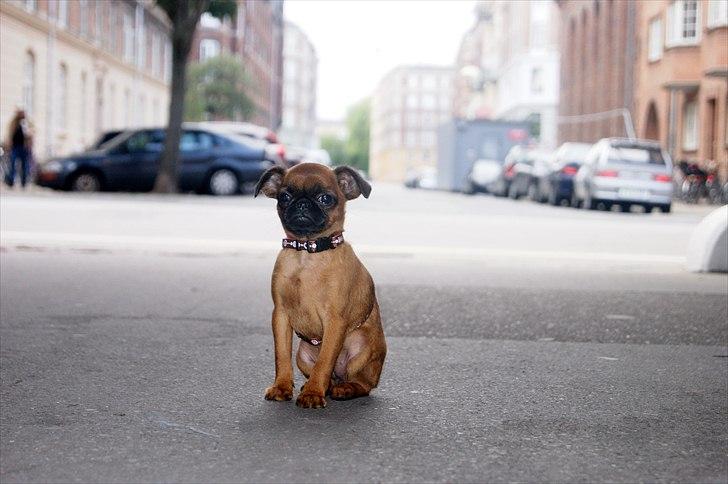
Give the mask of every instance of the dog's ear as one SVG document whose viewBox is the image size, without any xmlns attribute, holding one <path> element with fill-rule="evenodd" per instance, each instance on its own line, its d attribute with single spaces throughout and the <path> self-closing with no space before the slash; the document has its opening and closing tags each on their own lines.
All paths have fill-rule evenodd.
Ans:
<svg viewBox="0 0 728 484">
<path fill-rule="evenodd" d="M 254 194 L 255 198 L 262 191 L 265 196 L 272 198 L 277 198 L 279 192 L 286 172 L 286 169 L 279 166 L 274 166 L 263 173 L 256 186 Z"/>
<path fill-rule="evenodd" d="M 334 169 L 334 172 L 337 178 L 338 183 L 347 200 L 356 199 L 360 194 L 367 198 L 369 197 L 371 190 L 370 184 L 361 176 L 357 170 L 347 166 L 341 166 Z"/>
</svg>

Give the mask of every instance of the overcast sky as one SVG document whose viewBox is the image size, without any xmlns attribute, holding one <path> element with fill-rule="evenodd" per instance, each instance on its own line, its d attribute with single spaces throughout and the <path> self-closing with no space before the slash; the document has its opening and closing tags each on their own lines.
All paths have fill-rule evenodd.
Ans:
<svg viewBox="0 0 728 484">
<path fill-rule="evenodd" d="M 450 65 L 454 63 L 461 37 L 474 23 L 474 0 L 427 1 L 423 0 L 388 1 L 380 0 L 346 0 L 342 1 L 320 0 L 287 0 L 284 5 L 286 19 L 302 28 L 314 45 L 319 59 L 318 73 L 317 110 L 319 119 L 343 119 L 347 107 L 359 100 L 370 95 L 383 75 L 398 64 L 416 64 L 420 63 Z"/>
</svg>

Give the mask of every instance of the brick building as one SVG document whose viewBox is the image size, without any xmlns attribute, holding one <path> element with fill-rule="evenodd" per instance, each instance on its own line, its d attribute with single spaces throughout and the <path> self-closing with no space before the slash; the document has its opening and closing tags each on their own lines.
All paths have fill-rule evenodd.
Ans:
<svg viewBox="0 0 728 484">
<path fill-rule="evenodd" d="M 276 130 L 281 123 L 282 108 L 283 30 L 283 0 L 238 0 L 236 18 L 221 21 L 209 15 L 204 15 L 198 27 L 190 54 L 191 61 L 198 62 L 223 53 L 240 57 L 248 75 L 251 80 L 251 88 L 247 93 L 255 105 L 255 111 L 248 121 Z"/>
<path fill-rule="evenodd" d="M 639 2 L 637 27 L 638 43 L 635 110 L 637 133 L 640 137 L 659 140 L 677 160 L 705 161 L 712 160 L 717 161 L 724 175 L 728 175 L 728 2 L 721 0 L 698 1 L 694 0 L 656 0 Z"/>
<path fill-rule="evenodd" d="M 572 141 L 594 142 L 603 137 L 628 135 L 625 121 L 617 110 L 625 109 L 632 114 L 634 110 L 635 87 L 634 74 L 637 45 L 635 31 L 638 2 L 623 0 L 557 0 L 561 15 L 560 34 L 560 87 L 559 114 L 561 118 L 558 129 L 559 142 Z M 586 114 L 603 113 L 614 110 L 612 114 L 590 118 L 575 118 Z"/>
<path fill-rule="evenodd" d="M 23 108 L 28 114 L 34 130 L 34 155 L 38 160 L 71 152 L 88 146 L 103 131 L 165 123 L 168 115 L 171 50 L 169 43 L 169 27 L 166 15 L 151 2 L 144 0 L 121 0 L 113 2 L 82 0 L 49 1 L 45 0 L 2 0 L 0 6 L 0 122 L 3 139 L 8 125 L 17 108 Z"/>
</svg>

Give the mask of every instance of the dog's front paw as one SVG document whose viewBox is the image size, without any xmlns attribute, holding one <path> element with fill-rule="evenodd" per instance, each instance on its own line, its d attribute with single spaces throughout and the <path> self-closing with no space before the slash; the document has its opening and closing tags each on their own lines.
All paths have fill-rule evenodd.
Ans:
<svg viewBox="0 0 728 484">
<path fill-rule="evenodd" d="M 265 400 L 280 401 L 288 401 L 292 399 L 293 393 L 293 386 L 285 387 L 274 385 L 266 389 L 265 396 Z"/>
<path fill-rule="evenodd" d="M 296 406 L 303 408 L 324 408 L 326 405 L 326 401 L 324 396 L 317 393 L 304 393 L 300 393 L 296 401 Z"/>
</svg>

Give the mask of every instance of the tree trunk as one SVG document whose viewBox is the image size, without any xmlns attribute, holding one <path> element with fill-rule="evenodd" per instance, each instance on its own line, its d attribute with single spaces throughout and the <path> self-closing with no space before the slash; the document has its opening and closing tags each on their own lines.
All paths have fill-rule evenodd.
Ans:
<svg viewBox="0 0 728 484">
<path fill-rule="evenodd" d="M 168 125 L 165 138 L 164 150 L 160 162 L 159 170 L 155 183 L 153 191 L 159 193 L 175 193 L 178 189 L 177 163 L 179 156 L 179 144 L 181 137 L 186 85 L 186 70 L 188 58 L 197 24 L 202 13 L 210 2 L 206 0 L 177 0 L 177 8 L 176 15 L 172 19 L 172 32 L 171 36 L 172 48 L 172 74 Z"/>
</svg>

